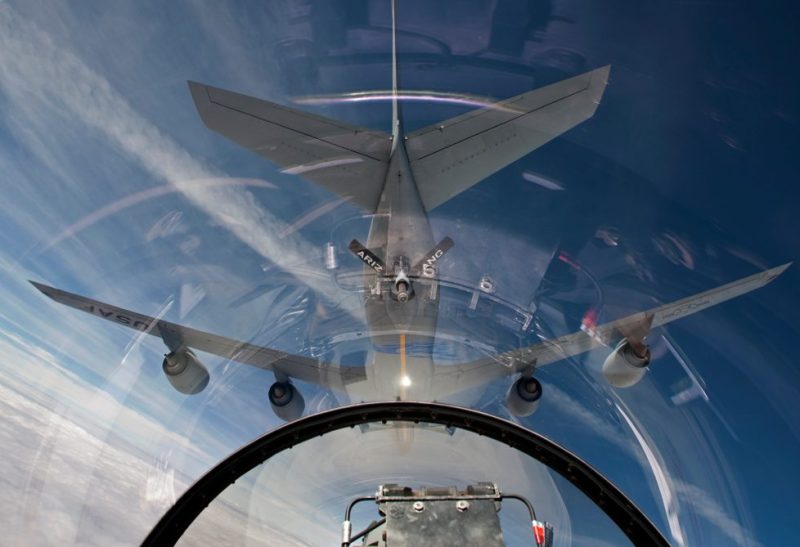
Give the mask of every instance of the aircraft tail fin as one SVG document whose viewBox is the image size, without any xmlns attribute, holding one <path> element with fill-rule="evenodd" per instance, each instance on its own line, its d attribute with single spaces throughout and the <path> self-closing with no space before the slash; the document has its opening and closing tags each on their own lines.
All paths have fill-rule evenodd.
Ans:
<svg viewBox="0 0 800 547">
<path fill-rule="evenodd" d="M 467 113 L 408 135 L 405 145 L 424 207 L 429 211 L 513 162 L 593 116 L 606 87 L 610 66 L 605 66 L 542 88 L 525 93 L 485 108 Z"/>
<path fill-rule="evenodd" d="M 267 101 L 190 81 L 189 88 L 201 119 L 208 128 L 257 153 L 281 167 L 283 172 L 298 175 L 348 199 L 370 211 L 374 211 L 378 203 L 392 146 L 392 139 L 386 134 L 305 112 Z"/>
</svg>

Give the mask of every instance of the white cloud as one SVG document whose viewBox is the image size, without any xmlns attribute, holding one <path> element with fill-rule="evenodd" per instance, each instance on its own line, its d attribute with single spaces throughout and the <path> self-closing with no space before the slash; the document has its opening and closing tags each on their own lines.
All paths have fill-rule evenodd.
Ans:
<svg viewBox="0 0 800 547">
<path fill-rule="evenodd" d="M 50 124 L 67 121 L 79 131 L 91 129 L 98 136 L 110 142 L 149 173 L 173 186 L 195 206 L 227 229 L 258 254 L 283 268 L 319 293 L 338 302 L 340 296 L 321 270 L 317 272 L 293 268 L 320 252 L 295 233 L 281 240 L 275 235 L 286 231 L 286 224 L 264 209 L 250 192 L 240 187 L 196 184 L 196 181 L 220 177 L 217 172 L 192 156 L 155 125 L 137 113 L 130 104 L 109 82 L 69 50 L 68 44 L 57 44 L 45 33 L 21 16 L 8 4 L 0 5 L 0 87 L 11 101 L 17 122 L 12 126 L 21 140 L 55 172 L 69 172 L 69 160 L 41 144 L 39 136 Z M 30 131 L 28 127 L 37 127 L 39 131 Z"/>
<path fill-rule="evenodd" d="M 160 361 L 156 351 L 146 350 L 144 338 L 136 338 L 122 363 L 116 366 L 108 362 L 130 338 L 129 333 L 101 328 L 72 328 L 76 311 L 54 305 L 26 283 L 33 276 L 5 251 L 1 255 L 3 289 L 0 293 L 1 394 L 6 408 L 0 428 L 7 457 L 2 465 L 4 507 L 2 521 L 6 541 L 23 544 L 80 543 L 111 545 L 141 538 L 185 484 L 243 441 L 235 435 L 205 429 L 209 426 L 172 392 L 156 388 L 142 375 L 150 359 Z M 99 161 L 85 173 L 70 154 L 85 141 L 84 154 L 115 154 L 171 188 L 266 259 L 289 270 L 317 252 L 296 234 L 282 242 L 276 237 L 287 225 L 265 210 L 242 184 L 218 184 L 225 177 L 195 158 L 151 122 L 139 115 L 111 83 L 70 50 L 70 44 L 57 42 L 7 3 L 0 5 L 0 92 L 5 100 L 6 128 L 23 148 L 0 147 L 0 166 L 4 172 L 3 183 L 14 196 L 0 203 L 0 210 L 18 238 L 29 243 L 52 241 L 70 211 L 116 212 L 97 202 L 108 194 L 94 191 L 94 183 L 114 185 L 110 196 L 131 196 L 142 191 L 141 182 L 113 176 L 113 169 L 101 167 L 122 162 Z M 105 232 L 102 240 L 76 239 L 48 250 L 46 260 L 38 260 L 36 277 L 82 280 L 100 270 L 98 262 L 120 260 L 115 233 Z M 91 385 L 70 369 L 69 362 L 94 370 L 101 378 L 99 387 Z M 298 274 L 318 292 L 329 293 L 334 289 L 319 276 Z M 96 296 L 124 294 L 126 287 L 99 287 Z M 150 192 L 162 193 L 165 187 L 155 185 Z M 148 301 L 143 312 L 159 305 Z M 90 212 L 84 224 L 97 219 Z"/>
<path fill-rule="evenodd" d="M 761 545 L 753 536 L 753 534 L 725 512 L 718 502 L 709 493 L 694 485 L 681 481 L 676 481 L 675 485 L 677 493 L 700 515 L 730 539 L 731 543 L 751 547 L 757 547 Z"/>
<path fill-rule="evenodd" d="M 673 541 L 680 546 L 692 542 L 688 540 L 689 532 L 696 534 L 700 531 L 693 528 L 685 529 L 684 524 L 687 514 L 693 512 L 702 517 L 730 540 L 731 544 L 753 547 L 761 545 L 744 526 L 729 516 L 719 502 L 699 487 L 674 476 L 665 462 L 655 443 L 634 417 L 618 404 L 616 409 L 629 426 L 644 454 L 649 468 L 653 474 L 666 515 Z"/>
<path fill-rule="evenodd" d="M 617 405 L 617 410 L 630 428 L 643 452 L 656 483 L 657 490 L 660 496 L 672 537 L 672 541 L 681 546 L 686 544 L 686 536 L 680 518 L 680 507 L 675 494 L 674 483 L 659 453 L 652 442 L 640 428 L 636 426 L 633 419 L 627 414 L 623 408 Z"/>
<path fill-rule="evenodd" d="M 159 362 L 158 352 L 147 349 L 143 343 L 160 344 L 156 339 L 142 335 L 134 337 L 124 358 L 116 366 L 107 356 L 118 356 L 129 335 L 125 330 L 78 328 L 79 337 L 69 340 L 75 310 L 55 305 L 36 292 L 25 280 L 26 272 L 17 267 L 0 292 L 0 409 L 0 446 L 4 446 L 4 460 L 0 465 L 0 491 L 5 499 L 0 505 L 0 527 L 7 532 L 3 540 L 19 544 L 83 543 L 101 545 L 127 544 L 143 536 L 186 485 L 243 442 L 242 431 L 216 431 L 186 397 L 174 393 L 157 371 L 156 384 L 143 376 L 149 365 Z M 226 408 L 231 397 L 256 419 L 252 400 L 235 392 L 221 402 L 210 396 L 206 403 Z M 90 385 L 69 362 L 88 366 L 102 376 L 100 386 Z"/>
<path fill-rule="evenodd" d="M 615 404 L 616 411 L 624 420 L 633 436 L 628 435 L 582 405 L 580 401 L 554 386 L 548 386 L 548 403 L 557 406 L 558 412 L 581 424 L 583 428 L 619 449 L 622 453 L 630 455 L 632 462 L 638 463 L 643 471 L 651 474 L 655 493 L 662 506 L 672 541 L 677 545 L 689 544 L 702 531 L 694 526 L 686 526 L 690 514 L 694 513 L 705 520 L 736 545 L 754 546 L 759 545 L 751 533 L 727 513 L 720 503 L 704 490 L 676 476 L 643 426 L 637 424 L 637 419 L 619 404 Z"/>
<path fill-rule="evenodd" d="M 53 409 L 62 408 L 56 415 L 63 415 L 80 424 L 83 428 L 97 436 L 107 435 L 112 432 L 123 437 L 134 446 L 156 452 L 165 447 L 176 447 L 194 460 L 193 470 L 206 468 L 231 449 L 210 438 L 204 441 L 204 451 L 200 449 L 183 434 L 172 430 L 154 418 L 132 408 L 127 398 L 116 398 L 112 393 L 134 394 L 140 365 L 136 363 L 118 367 L 115 371 L 128 375 L 127 379 L 115 385 L 110 381 L 100 388 L 90 385 L 47 352 L 37 348 L 12 334 L 0 331 L 0 353 L 3 357 L 3 383 L 20 396 Z M 180 397 L 164 397 L 150 392 L 148 396 L 166 417 L 180 413 Z"/>
<path fill-rule="evenodd" d="M 608 421 L 604 420 L 595 412 L 590 411 L 582 402 L 565 391 L 553 385 L 548 385 L 547 390 L 547 403 L 556 406 L 560 414 L 570 417 L 572 423 L 579 424 L 584 429 L 592 432 L 593 436 L 597 437 L 608 443 L 615 445 L 622 453 L 628 454 L 636 461 L 641 461 L 641 455 L 632 444 L 630 438 L 626 436 L 622 430 Z"/>
<path fill-rule="evenodd" d="M 0 430 L 0 443 L 4 448 L 4 458 L 0 459 L 0 524 L 4 532 L 3 543 L 19 545 L 83 544 L 92 545 L 126 545 L 144 537 L 165 508 L 164 500 L 144 499 L 142 485 L 156 471 L 142 459 L 115 447 L 91 434 L 85 429 L 0 384 L 0 406 L 4 418 Z M 174 489 L 182 491 L 187 483 L 175 480 Z"/>
</svg>

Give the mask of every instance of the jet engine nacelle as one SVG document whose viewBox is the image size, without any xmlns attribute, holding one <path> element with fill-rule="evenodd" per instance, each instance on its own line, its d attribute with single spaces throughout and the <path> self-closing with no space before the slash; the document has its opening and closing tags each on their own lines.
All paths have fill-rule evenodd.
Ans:
<svg viewBox="0 0 800 547">
<path fill-rule="evenodd" d="M 206 387 L 209 382 L 209 372 L 191 351 L 187 349 L 183 349 L 176 352 L 172 352 L 166 355 L 162 363 L 162 368 L 168 380 L 177 391 L 189 395 L 200 393 Z"/>
<path fill-rule="evenodd" d="M 269 388 L 269 400 L 273 410 L 276 415 L 285 421 L 291 421 L 300 417 L 303 413 L 305 405 L 304 399 L 298 390 L 289 382 L 276 382 Z"/>
<path fill-rule="evenodd" d="M 542 388 L 540 382 L 532 377 L 520 377 L 509 389 L 506 396 L 506 405 L 511 414 L 518 417 L 524 417 L 529 416 L 535 412 L 538 407 L 542 392 Z"/>
<path fill-rule="evenodd" d="M 606 359 L 603 365 L 603 373 L 608 383 L 617 388 L 623 388 L 632 386 L 639 382 L 644 375 L 650 362 L 650 351 L 648 347 L 644 357 L 640 357 L 636 354 L 628 341 L 624 338 Z"/>
</svg>

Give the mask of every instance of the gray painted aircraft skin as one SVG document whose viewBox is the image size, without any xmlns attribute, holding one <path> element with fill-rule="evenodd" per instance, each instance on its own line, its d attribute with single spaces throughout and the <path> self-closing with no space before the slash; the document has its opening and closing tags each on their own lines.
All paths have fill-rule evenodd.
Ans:
<svg viewBox="0 0 800 547">
<path fill-rule="evenodd" d="M 468 363 L 436 364 L 430 351 L 407 353 L 406 346 L 431 346 L 436 336 L 438 308 L 436 264 L 453 242 L 447 238 L 435 246 L 427 213 L 500 169 L 593 116 L 605 89 L 611 67 L 603 67 L 408 134 L 403 134 L 397 94 L 396 52 L 393 61 L 393 108 L 392 135 L 350 125 L 277 104 L 190 81 L 189 86 L 199 114 L 208 128 L 263 156 L 287 172 L 296 174 L 352 201 L 374 215 L 365 247 L 354 241 L 351 248 L 365 263 L 365 316 L 373 346 L 365 369 L 359 370 L 219 336 L 144 315 L 34 282 L 39 291 L 60 303 L 162 338 L 170 351 L 163 366 L 169 380 L 180 392 L 197 393 L 208 383 L 208 374 L 190 350 L 199 350 L 275 372 L 277 386 L 289 389 L 289 400 L 296 389 L 288 385 L 293 378 L 346 392 L 351 401 L 398 400 L 432 401 L 506 376 L 521 375 L 515 386 L 532 376 L 534 369 L 621 339 L 639 350 L 633 364 L 621 361 L 621 344 L 610 355 L 604 368 L 611 383 L 625 388 L 640 379 L 649 360 L 643 340 L 649 329 L 697 312 L 766 285 L 787 268 L 789 263 L 693 296 L 596 327 Z M 512 413 L 523 416 L 532 412 L 541 392 L 537 382 L 527 399 L 510 389 L 507 404 Z M 273 408 L 287 420 L 302 414 L 302 405 L 282 414 L 273 401 Z M 388 345 L 400 351 L 381 351 Z"/>
</svg>

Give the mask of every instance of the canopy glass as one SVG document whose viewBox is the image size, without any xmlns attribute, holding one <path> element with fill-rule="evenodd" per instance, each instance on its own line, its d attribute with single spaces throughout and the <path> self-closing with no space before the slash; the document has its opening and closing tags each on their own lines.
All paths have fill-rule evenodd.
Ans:
<svg viewBox="0 0 800 547">
<path fill-rule="evenodd" d="M 794 4 L 656 2 L 635 6 L 621 2 L 478 0 L 455 3 L 400 0 L 396 12 L 397 94 L 403 134 L 393 134 L 392 10 L 389 0 L 241 2 L 62 2 L 0 1 L 0 432 L 0 522 L 10 543 L 138 543 L 187 486 L 233 450 L 298 415 L 368 400 L 436 400 L 479 409 L 523 424 L 577 454 L 623 490 L 675 545 L 785 545 L 799 515 L 800 425 L 796 267 L 775 270 L 744 295 L 719 303 L 703 299 L 606 330 L 601 326 L 790 263 L 800 252 L 795 226 L 800 115 Z M 203 101 L 235 111 L 223 90 L 339 121 L 338 131 L 306 125 L 290 140 L 251 140 L 243 122 L 203 110 Z M 492 104 L 543 87 L 563 99 L 567 80 L 581 100 L 533 124 L 501 124 L 459 147 L 447 120 L 482 108 L 490 120 L 527 115 L 528 104 Z M 268 496 L 272 478 L 315 494 L 313 507 L 338 518 L 343 500 L 296 466 L 345 456 L 322 439 L 255 473 L 252 483 Z M 431 476 L 453 446 L 453 437 L 352 431 L 341 434 L 354 459 L 367 444 L 385 453 L 380 464 L 415 471 L 405 455 L 423 441 L 444 440 L 419 471 Z M 603 365 L 621 336 L 649 345 L 650 365 L 635 386 L 610 386 Z M 388 206 L 381 201 L 390 150 L 403 148 L 420 187 L 415 205 L 399 190 Z M 444 138 L 457 152 L 435 177 L 422 161 Z M 375 490 L 379 472 L 363 476 L 343 463 L 326 476 Z M 319 141 L 320 130 L 347 154 L 315 147 L 316 160 L 289 162 L 289 154 Z M 274 410 L 267 392 L 274 383 L 296 390 L 295 402 Z M 524 398 L 517 382 L 533 376 L 542 384 L 537 412 Z M 348 248 L 355 239 L 383 261 L 384 278 Z M 467 460 L 490 480 L 511 470 L 486 458 Z M 298 122 L 290 110 L 261 112 L 280 132 Z M 498 161 L 498 153 L 522 137 L 533 151 Z M 414 264 L 434 256 L 432 277 Z M 353 176 L 322 182 L 331 171 Z"/>
</svg>

